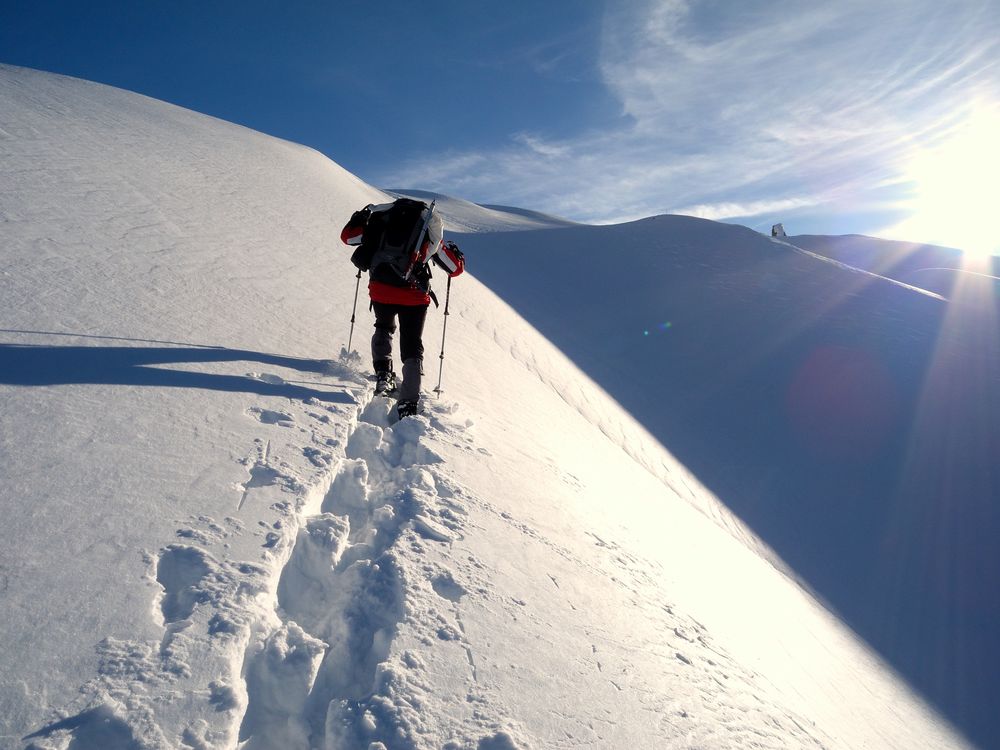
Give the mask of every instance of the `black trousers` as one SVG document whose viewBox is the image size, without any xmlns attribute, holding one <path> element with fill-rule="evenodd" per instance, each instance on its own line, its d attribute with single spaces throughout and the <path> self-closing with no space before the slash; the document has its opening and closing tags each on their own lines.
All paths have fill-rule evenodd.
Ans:
<svg viewBox="0 0 1000 750">
<path fill-rule="evenodd" d="M 372 358 L 375 371 L 392 369 L 393 352 L 392 345 L 398 322 L 400 337 L 399 345 L 403 379 L 399 389 L 400 400 L 415 400 L 419 398 L 424 350 L 422 336 L 428 308 L 427 305 L 412 306 L 387 304 L 373 301 L 372 308 L 375 314 L 375 332 L 372 338 Z"/>
</svg>

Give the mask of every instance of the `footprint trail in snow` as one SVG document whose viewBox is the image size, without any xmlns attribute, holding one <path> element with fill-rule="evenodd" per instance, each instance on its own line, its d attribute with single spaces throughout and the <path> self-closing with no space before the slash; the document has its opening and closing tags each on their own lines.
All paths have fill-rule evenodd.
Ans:
<svg viewBox="0 0 1000 750">
<path fill-rule="evenodd" d="M 308 516 L 300 527 L 277 588 L 276 626 L 249 655 L 246 674 L 249 703 L 239 736 L 248 749 L 278 747 L 364 747 L 380 742 L 386 747 L 417 747 L 421 721 L 405 673 L 420 662 L 414 653 L 402 655 L 395 665 L 388 651 L 401 621 L 418 626 L 417 608 L 407 605 L 415 586 L 430 586 L 440 597 L 456 603 L 464 591 L 447 572 L 438 572 L 430 582 L 412 560 L 412 551 L 427 543 L 447 544 L 461 537 L 465 510 L 438 467 L 443 461 L 425 439 L 432 430 L 445 428 L 446 410 L 431 405 L 429 417 L 408 418 L 389 427 L 390 401 L 369 396 L 346 445 L 346 454 L 317 512 Z M 440 622 L 427 622 L 428 639 L 442 638 Z"/>
<path fill-rule="evenodd" d="M 291 400 L 251 407 L 246 414 L 264 431 L 243 463 L 248 479 L 234 488 L 233 515 L 220 521 L 206 515 L 179 521 L 176 537 L 155 553 L 146 553 L 153 625 L 163 633 L 159 640 L 121 640 L 107 635 L 97 646 L 97 675 L 79 688 L 79 697 L 25 740 L 33 750 L 52 750 L 109 738 L 128 746 L 159 748 L 292 748 L 420 748 L 427 720 L 419 711 L 421 687 L 406 677 L 420 671 L 423 663 L 415 653 L 389 654 L 401 622 L 430 642 L 462 637 L 413 602 L 422 594 L 456 608 L 463 589 L 437 564 L 418 563 L 425 545 L 447 545 L 461 537 L 466 511 L 456 484 L 443 473 L 441 456 L 430 446 L 435 433 L 455 444 L 472 444 L 452 417 L 456 407 L 430 403 L 427 414 L 389 425 L 390 401 L 374 397 L 368 379 L 355 369 L 332 363 L 327 374 L 352 393 L 354 404 Z M 456 749 L 505 738 L 501 718 L 484 709 L 474 721 L 445 730 Z"/>
</svg>

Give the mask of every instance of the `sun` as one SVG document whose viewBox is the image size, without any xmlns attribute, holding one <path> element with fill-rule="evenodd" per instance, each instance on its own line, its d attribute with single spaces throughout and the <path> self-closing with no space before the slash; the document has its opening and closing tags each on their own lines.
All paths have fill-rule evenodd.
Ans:
<svg viewBox="0 0 1000 750">
<path fill-rule="evenodd" d="M 974 255 L 1000 254 L 1000 218 L 996 215 L 997 198 L 1000 193 L 1000 106 L 985 106 L 979 105 L 939 143 L 921 149 L 912 156 L 905 170 L 905 180 L 914 186 L 914 195 L 907 205 L 913 213 L 891 230 L 899 238 L 959 248 Z"/>
</svg>

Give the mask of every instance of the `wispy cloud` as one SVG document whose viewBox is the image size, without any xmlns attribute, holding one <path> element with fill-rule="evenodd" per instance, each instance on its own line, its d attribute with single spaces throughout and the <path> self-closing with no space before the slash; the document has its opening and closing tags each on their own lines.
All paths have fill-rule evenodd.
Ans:
<svg viewBox="0 0 1000 750">
<path fill-rule="evenodd" d="M 819 201 L 815 198 L 793 198 L 789 199 L 755 201 L 739 203 L 731 202 L 695 205 L 676 209 L 675 213 L 714 220 L 734 219 L 748 217 L 754 217 L 766 214 L 777 214 L 803 208 L 816 206 Z"/>
<path fill-rule="evenodd" d="M 548 142 L 542 138 L 526 133 L 520 133 L 513 136 L 514 141 L 526 147 L 539 156 L 546 158 L 556 158 L 570 156 L 572 151 L 568 146 L 560 145 Z"/>
<path fill-rule="evenodd" d="M 961 0 L 943 5 L 935 0 L 852 0 L 806 8 L 797 2 L 749 0 L 733 8 L 695 0 L 638 0 L 614 5 L 605 16 L 599 64 L 606 87 L 621 103 L 623 116 L 616 126 L 562 138 L 544 137 L 544 123 L 534 133 L 513 133 L 508 141 L 471 152 L 431 155 L 411 161 L 383 179 L 384 184 L 420 186 L 485 201 L 522 205 L 586 221 L 606 222 L 672 211 L 722 218 L 747 217 L 864 204 L 866 194 L 901 182 L 900 167 L 911 154 L 954 128 L 974 99 L 1000 99 L 1000 15 L 993 0 Z"/>
</svg>

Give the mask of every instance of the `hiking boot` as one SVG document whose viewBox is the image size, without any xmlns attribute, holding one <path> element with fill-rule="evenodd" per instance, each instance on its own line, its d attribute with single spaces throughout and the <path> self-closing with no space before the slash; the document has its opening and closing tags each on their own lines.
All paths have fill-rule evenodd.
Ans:
<svg viewBox="0 0 1000 750">
<path fill-rule="evenodd" d="M 374 393 L 377 396 L 385 396 L 396 390 L 396 381 L 394 372 L 390 370 L 383 370 L 376 373 L 376 381 Z"/>
<path fill-rule="evenodd" d="M 417 415 L 419 412 L 419 402 L 416 400 L 409 400 L 405 401 L 399 401 L 397 405 L 397 413 L 400 420 L 407 417 Z"/>
</svg>

